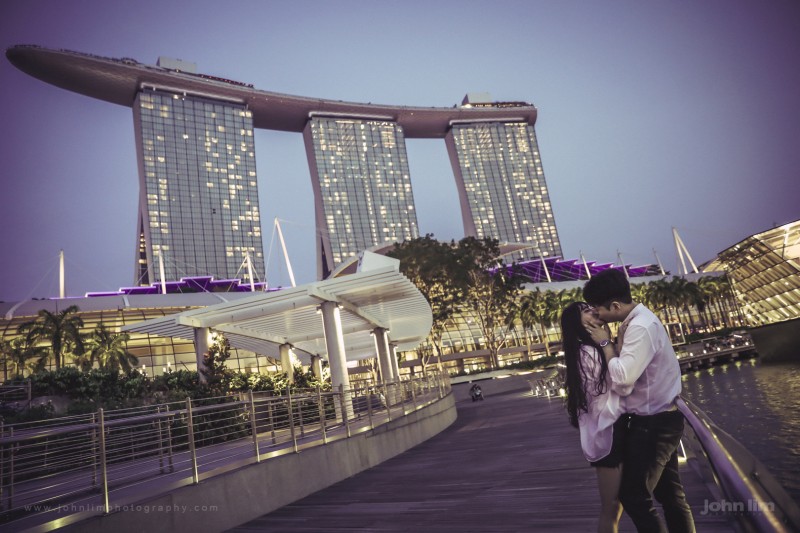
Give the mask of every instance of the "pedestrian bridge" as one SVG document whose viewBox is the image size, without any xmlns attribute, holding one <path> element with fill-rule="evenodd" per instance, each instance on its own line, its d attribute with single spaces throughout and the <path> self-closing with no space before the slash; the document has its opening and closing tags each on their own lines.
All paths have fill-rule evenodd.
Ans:
<svg viewBox="0 0 800 533">
<path fill-rule="evenodd" d="M 454 386 L 433 373 L 424 378 L 385 387 L 329 393 L 319 391 L 272 398 L 247 395 L 218 404 L 191 403 L 131 416 L 99 414 L 82 426 L 30 429 L 3 435 L 3 530 L 148 531 L 343 531 L 592 531 L 599 511 L 595 474 L 581 455 L 577 431 L 569 425 L 560 398 L 533 395 L 528 378 L 504 378 L 502 390 L 485 385 L 486 402 L 457 401 L 468 384 Z M 686 404 L 680 405 L 687 417 L 686 456 L 681 471 L 700 531 L 792 531 L 800 523 L 796 506 L 757 461 L 716 433 L 712 423 Z M 336 408 L 336 402 L 352 402 L 353 409 Z M 625 517 L 620 531 L 635 530 Z M 709 481 L 715 477 L 723 483 L 719 488 Z M 337 420 L 337 413 L 353 413 Z"/>
</svg>

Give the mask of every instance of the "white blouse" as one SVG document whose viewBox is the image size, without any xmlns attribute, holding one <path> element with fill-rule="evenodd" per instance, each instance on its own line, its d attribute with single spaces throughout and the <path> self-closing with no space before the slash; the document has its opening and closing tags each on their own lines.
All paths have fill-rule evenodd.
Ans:
<svg viewBox="0 0 800 533">
<path fill-rule="evenodd" d="M 583 345 L 581 349 L 581 356 L 584 373 L 583 380 L 588 407 L 588 412 L 581 412 L 578 420 L 582 450 L 587 460 L 591 462 L 598 461 L 610 453 L 613 440 L 613 425 L 616 421 L 625 411 L 625 399 L 612 389 L 612 383 L 610 375 L 606 374 L 606 387 L 604 393 L 596 395 L 596 385 L 601 368 L 599 357 L 603 357 L 594 347 Z"/>
</svg>

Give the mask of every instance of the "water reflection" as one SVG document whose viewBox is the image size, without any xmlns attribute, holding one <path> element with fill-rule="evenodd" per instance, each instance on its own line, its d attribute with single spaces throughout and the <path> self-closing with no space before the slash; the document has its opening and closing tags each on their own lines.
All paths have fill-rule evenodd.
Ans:
<svg viewBox="0 0 800 533">
<path fill-rule="evenodd" d="M 776 364 L 763 364 L 757 360 L 747 360 L 689 373 L 683 376 L 683 394 L 701 408 L 723 429 L 732 435 L 761 460 L 795 500 L 800 502 L 800 363 Z"/>
</svg>

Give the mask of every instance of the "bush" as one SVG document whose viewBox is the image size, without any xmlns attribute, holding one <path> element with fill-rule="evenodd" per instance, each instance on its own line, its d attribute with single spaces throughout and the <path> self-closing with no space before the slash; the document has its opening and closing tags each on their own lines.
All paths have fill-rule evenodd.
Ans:
<svg viewBox="0 0 800 533">
<path fill-rule="evenodd" d="M 273 391 L 276 395 L 285 394 L 289 386 L 287 375 L 278 373 L 272 375 L 235 372 L 224 367 L 228 347 L 223 343 L 210 361 L 210 370 L 206 374 L 209 383 L 201 384 L 198 371 L 179 370 L 151 378 L 134 369 L 124 374 L 112 370 L 94 369 L 84 372 L 75 367 L 67 367 L 54 371 L 40 371 L 30 376 L 33 397 L 48 396 L 63 396 L 71 400 L 66 412 L 71 415 L 93 412 L 100 408 L 108 410 L 142 406 L 150 404 L 183 401 L 188 397 L 193 400 L 230 395 L 234 393 L 252 390 L 258 392 Z M 295 367 L 293 389 L 313 389 L 319 386 L 326 390 L 330 390 L 330 384 L 318 382 L 311 372 L 303 372 L 302 367 Z M 53 409 L 30 409 L 26 415 L 26 420 L 39 420 L 51 417 Z"/>
<path fill-rule="evenodd" d="M 52 404 L 45 404 L 43 405 L 35 406 L 25 410 L 19 410 L 5 406 L 0 407 L 0 417 L 4 424 L 14 424 L 48 419 L 53 417 L 54 411 Z"/>
<path fill-rule="evenodd" d="M 72 397 L 72 395 L 81 393 L 83 388 L 84 375 L 77 367 L 66 367 L 53 371 L 40 371 L 30 376 L 32 392 L 32 396 L 45 396 L 64 395 Z"/>
</svg>

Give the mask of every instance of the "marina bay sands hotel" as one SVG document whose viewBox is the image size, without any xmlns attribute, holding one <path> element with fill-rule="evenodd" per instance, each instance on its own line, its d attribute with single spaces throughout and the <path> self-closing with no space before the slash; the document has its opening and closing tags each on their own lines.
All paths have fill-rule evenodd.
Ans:
<svg viewBox="0 0 800 533">
<path fill-rule="evenodd" d="M 56 86 L 85 95 L 132 108 L 140 184 L 135 284 L 148 285 L 159 280 L 159 259 L 163 259 L 166 279 L 210 274 L 226 280 L 237 276 L 245 257 L 250 259 L 256 272 L 265 272 L 255 155 L 254 128 L 303 133 L 314 194 L 317 235 L 318 278 L 322 279 L 367 248 L 419 237 L 419 231 L 406 151 L 406 138 L 445 139 L 457 186 L 465 235 L 528 245 L 515 259 L 554 258 L 562 255 L 534 128 L 537 109 L 526 102 L 492 102 L 487 94 L 468 94 L 459 107 L 435 108 L 363 104 L 288 95 L 255 89 L 252 85 L 199 73 L 193 63 L 161 57 L 155 67 L 127 58 L 116 59 L 34 46 L 15 46 L 6 51 L 9 61 L 25 73 Z"/>
</svg>

